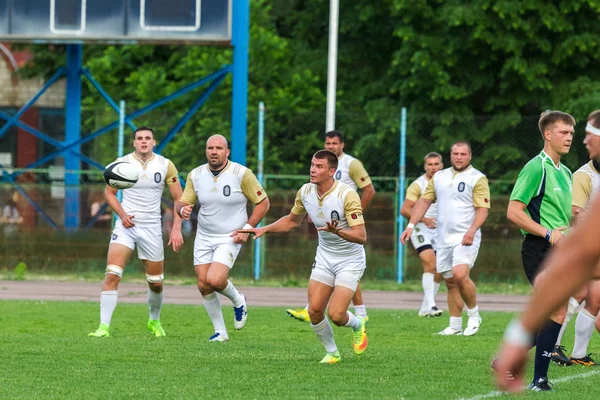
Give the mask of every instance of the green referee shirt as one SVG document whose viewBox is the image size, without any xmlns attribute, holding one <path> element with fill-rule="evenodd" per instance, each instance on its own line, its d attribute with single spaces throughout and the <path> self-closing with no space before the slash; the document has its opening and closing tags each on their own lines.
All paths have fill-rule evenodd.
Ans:
<svg viewBox="0 0 600 400">
<path fill-rule="evenodd" d="M 554 164 L 552 160 L 543 150 L 539 155 L 528 162 L 519 173 L 510 197 L 510 201 L 517 200 L 527 205 L 526 210 L 527 214 L 537 223 L 548 229 L 553 229 L 570 225 L 572 210 L 572 172 L 560 162 L 558 169 Z M 521 230 L 524 236 L 529 233 Z"/>
</svg>

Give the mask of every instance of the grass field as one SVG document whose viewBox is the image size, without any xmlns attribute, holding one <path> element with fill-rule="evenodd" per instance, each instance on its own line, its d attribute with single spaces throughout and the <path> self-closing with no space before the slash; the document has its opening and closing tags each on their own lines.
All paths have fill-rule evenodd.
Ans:
<svg viewBox="0 0 600 400">
<path fill-rule="evenodd" d="M 352 354 L 349 329 L 333 328 L 343 360 L 339 365 L 319 365 L 324 351 L 308 324 L 286 318 L 283 308 L 250 308 L 248 324 L 241 332 L 233 331 L 231 307 L 224 308 L 231 339 L 228 343 L 207 343 L 212 330 L 204 309 L 199 306 L 166 305 L 161 318 L 169 337 L 160 339 L 152 337 L 146 329 L 147 305 L 120 304 L 113 319 L 111 339 L 88 338 L 87 334 L 98 326 L 98 303 L 70 302 L 0 301 L 0 351 L 3 357 L 0 378 L 0 398 L 105 399 L 148 398 L 166 399 L 231 398 L 257 399 L 264 398 L 311 398 L 476 399 L 500 397 L 492 383 L 489 363 L 511 314 L 505 313 L 483 313 L 484 324 L 475 337 L 439 337 L 431 334 L 446 327 L 447 317 L 420 320 L 414 311 L 370 310 L 369 347 L 361 357 Z M 600 368 L 560 367 L 552 365 L 549 379 L 558 381 L 551 399 L 599 398 Z M 596 333 L 588 351 L 600 352 Z M 564 340 L 568 348 L 572 347 L 573 325 Z M 524 398 L 542 398 L 547 394 L 529 393 Z"/>
</svg>

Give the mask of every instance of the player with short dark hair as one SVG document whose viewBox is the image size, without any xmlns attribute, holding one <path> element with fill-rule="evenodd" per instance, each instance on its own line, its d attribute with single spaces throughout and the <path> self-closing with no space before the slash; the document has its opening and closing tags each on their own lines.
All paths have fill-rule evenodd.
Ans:
<svg viewBox="0 0 600 400">
<path fill-rule="evenodd" d="M 116 198 L 117 190 L 107 185 L 105 191 L 106 200 L 115 213 L 119 216 L 112 233 L 107 258 L 106 275 L 100 299 L 100 324 L 97 330 L 88 335 L 94 337 L 110 337 L 109 329 L 113 313 L 117 305 L 118 295 L 118 286 L 127 263 L 136 245 L 139 258 L 144 266 L 149 288 L 148 293 L 149 313 L 148 329 L 157 337 L 166 335 L 160 321 L 160 315 L 163 299 L 164 259 L 164 246 L 162 238 L 161 215 L 161 202 L 164 186 L 168 187 L 175 205 L 181 196 L 182 192 L 177 170 L 172 162 L 166 158 L 153 152 L 156 143 L 153 131 L 146 127 L 141 127 L 136 130 L 133 142 L 134 152 L 116 160 L 116 162 L 128 162 L 138 170 L 139 176 L 137 183 L 130 188 L 124 191 L 122 203 Z M 181 232 L 181 220 L 178 216 L 174 222 L 169 239 L 168 246 L 172 246 L 174 251 L 179 251 L 184 242 Z"/>
<path fill-rule="evenodd" d="M 334 152 L 320 149 L 312 158 L 310 170 L 310 183 L 304 184 L 297 193 L 294 205 L 289 215 L 283 217 L 271 224 L 260 228 L 238 230 L 237 233 L 247 232 L 254 233 L 256 239 L 268 232 L 275 233 L 286 233 L 299 226 L 305 215 L 309 215 L 318 232 L 319 241 L 308 287 L 309 312 L 311 327 L 324 346 L 327 353 L 320 362 L 324 364 L 336 364 L 342 360 L 334 339 L 333 330 L 325 314 L 327 307 L 329 317 L 335 325 L 352 328 L 353 334 L 353 349 L 356 354 L 363 354 L 368 344 L 364 318 L 347 310 L 366 267 L 366 259 L 363 244 L 368 240 L 359 197 L 355 190 L 334 178 L 338 159 Z"/>
</svg>

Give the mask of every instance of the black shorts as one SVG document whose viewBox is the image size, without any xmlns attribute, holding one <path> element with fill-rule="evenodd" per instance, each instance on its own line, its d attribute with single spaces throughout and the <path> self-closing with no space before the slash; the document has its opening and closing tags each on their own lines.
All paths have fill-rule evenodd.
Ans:
<svg viewBox="0 0 600 400">
<path fill-rule="evenodd" d="M 550 243 L 544 238 L 533 235 L 526 235 L 526 236 L 523 242 L 521 251 L 523 267 L 528 280 L 533 285 L 534 278 L 538 273 L 543 262 L 547 256 L 551 247 Z"/>
</svg>

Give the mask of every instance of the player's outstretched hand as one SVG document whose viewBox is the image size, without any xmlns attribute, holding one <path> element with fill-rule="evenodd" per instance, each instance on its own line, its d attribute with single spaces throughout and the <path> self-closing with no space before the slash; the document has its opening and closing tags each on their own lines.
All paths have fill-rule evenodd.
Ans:
<svg viewBox="0 0 600 400">
<path fill-rule="evenodd" d="M 337 227 L 339 222 L 340 221 L 334 220 L 330 222 L 326 221 L 326 226 L 321 227 L 316 229 L 318 230 L 316 231 L 324 231 L 336 234 L 342 229 Z"/>
<path fill-rule="evenodd" d="M 246 239 L 244 239 L 244 243 L 247 239 L 249 233 L 250 234 L 254 235 L 254 239 L 258 239 L 266 233 L 266 231 L 262 226 L 261 228 L 241 229 L 235 231 L 229 236 L 236 238 L 239 234 L 244 234 Z M 234 239 L 234 242 L 236 242 L 236 239 Z"/>
<path fill-rule="evenodd" d="M 121 220 L 124 227 L 126 228 L 130 228 L 136 225 L 135 224 L 133 221 L 133 220 L 135 216 L 133 215 L 129 215 L 126 214 L 119 216 Z"/>
<path fill-rule="evenodd" d="M 528 359 L 528 352 L 529 348 L 524 346 L 503 342 L 493 366 L 497 385 L 501 390 L 514 393 L 524 390 L 524 386 L 523 379 L 525 371 L 525 367 Z"/>
<path fill-rule="evenodd" d="M 193 205 L 186 205 L 181 208 L 180 213 L 181 217 L 185 220 L 189 220 L 191 216 L 193 208 Z"/>
<path fill-rule="evenodd" d="M 180 230 L 172 230 L 170 234 L 170 236 L 169 241 L 167 246 L 171 246 L 171 244 L 173 249 L 176 253 L 177 252 L 181 249 L 184 243 L 184 240 L 182 234 Z"/>
<path fill-rule="evenodd" d="M 411 228 L 407 227 L 403 232 L 400 239 L 402 244 L 406 244 L 410 238 L 413 230 L 413 228 Z"/>
</svg>

